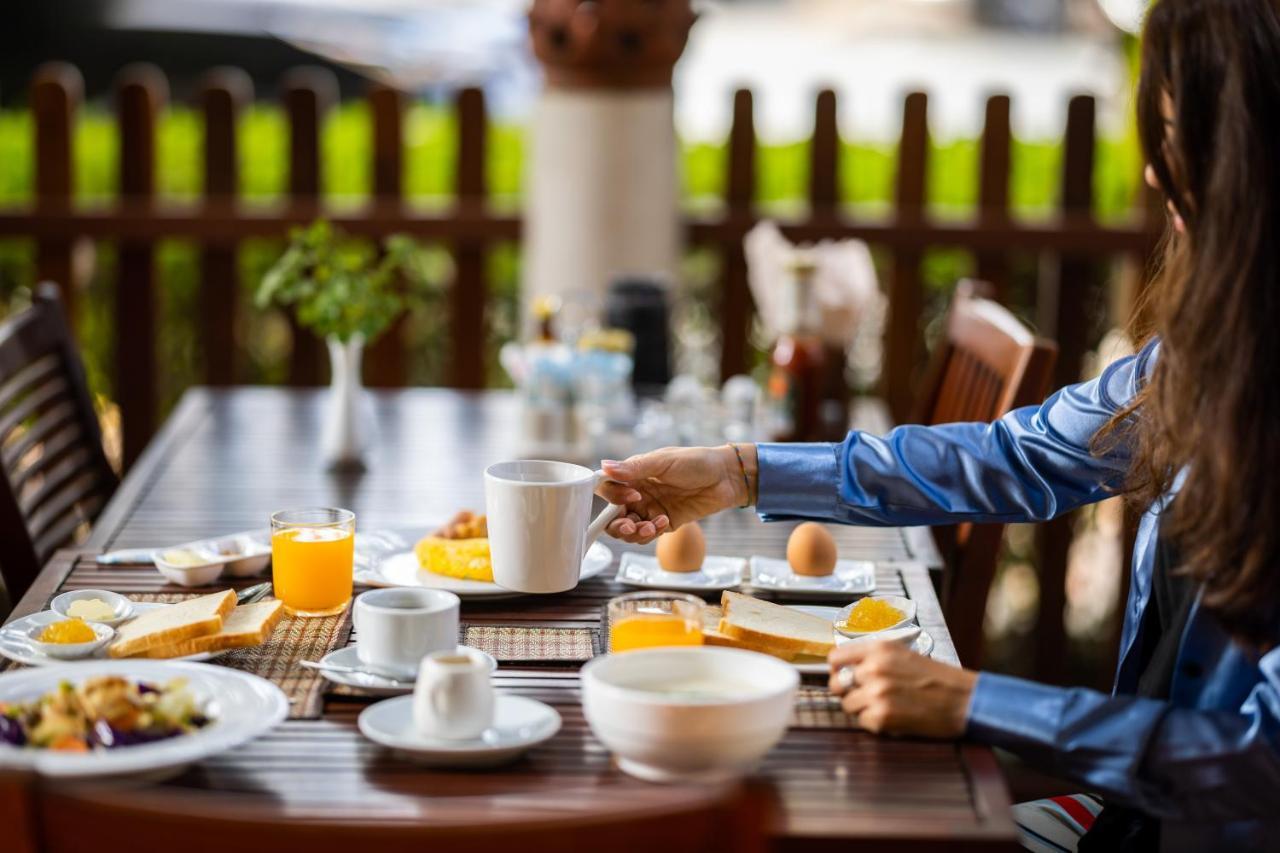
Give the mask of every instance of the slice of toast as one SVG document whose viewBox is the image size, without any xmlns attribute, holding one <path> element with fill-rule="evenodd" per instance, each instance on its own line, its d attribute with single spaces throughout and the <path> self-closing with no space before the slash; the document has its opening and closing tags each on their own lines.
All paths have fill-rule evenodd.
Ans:
<svg viewBox="0 0 1280 853">
<path fill-rule="evenodd" d="M 270 600 L 236 607 L 224 621 L 221 630 L 215 633 L 145 650 L 139 657 L 165 659 L 260 645 L 269 638 L 283 615 L 283 603 L 278 600 Z"/>
<path fill-rule="evenodd" d="M 118 628 L 115 639 L 108 647 L 109 657 L 118 658 L 136 656 L 150 649 L 216 633 L 221 630 L 224 619 L 236 606 L 235 591 L 229 590 L 179 602 L 166 607 L 144 613 Z"/>
<path fill-rule="evenodd" d="M 791 659 L 801 654 L 825 658 L 835 645 L 834 626 L 827 620 L 776 604 L 725 590 L 721 600 L 722 617 L 717 627 L 718 632 L 743 643 L 750 643 L 777 656 Z"/>
<path fill-rule="evenodd" d="M 720 632 L 719 625 L 723 613 L 719 607 L 706 607 L 703 612 L 703 641 L 705 645 L 718 646 L 736 648 L 763 653 L 790 662 L 796 654 L 792 652 L 776 648 L 772 643 L 755 641 L 748 639 L 739 639 Z"/>
</svg>

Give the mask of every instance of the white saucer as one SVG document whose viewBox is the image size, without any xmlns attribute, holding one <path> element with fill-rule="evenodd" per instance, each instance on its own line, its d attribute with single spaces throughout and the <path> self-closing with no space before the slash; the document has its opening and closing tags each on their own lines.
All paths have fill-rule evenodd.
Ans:
<svg viewBox="0 0 1280 853">
<path fill-rule="evenodd" d="M 674 590 L 712 591 L 737 588 L 741 585 L 747 561 L 737 558 L 709 555 L 704 559 L 702 567 L 697 572 L 681 573 L 664 571 L 658 563 L 656 556 L 626 551 L 622 556 L 620 566 L 615 579 L 622 584 L 635 587 Z"/>
<path fill-rule="evenodd" d="M 357 559 L 355 582 L 373 587 L 419 587 L 445 590 L 453 592 L 463 599 L 476 598 L 498 599 L 526 595 L 489 582 L 448 577 L 422 569 L 412 546 L 413 542 L 408 542 L 408 549 L 380 556 L 373 555 L 366 560 Z M 579 580 L 583 581 L 599 575 L 613 562 L 612 550 L 598 541 L 589 548 L 581 566 Z M 392 534 L 383 533 L 384 538 Z"/>
<path fill-rule="evenodd" d="M 561 717 L 552 707 L 529 698 L 499 693 L 495 696 L 494 725 L 479 738 L 461 741 L 448 741 L 424 738 L 416 732 L 412 720 L 412 695 L 383 700 L 365 709 L 358 718 L 358 727 L 364 736 L 381 745 L 395 750 L 419 763 L 436 767 L 491 767 L 513 761 L 530 748 L 553 737 L 561 728 Z"/>
<path fill-rule="evenodd" d="M 844 597 L 871 593 L 876 589 L 875 564 L 868 561 L 838 560 L 833 575 L 822 577 L 799 575 L 793 572 L 787 560 L 755 556 L 750 559 L 750 586 L 762 590 L 782 592 L 797 596 L 814 597 Z"/>
<path fill-rule="evenodd" d="M 19 664 L 38 667 L 62 664 L 68 662 L 45 654 L 22 637 L 35 628 L 63 620 L 67 617 L 50 610 L 44 610 L 13 621 L 0 630 L 0 655 Z M 151 602 L 138 602 L 133 604 L 133 615 L 137 616 L 170 605 Z M 187 661 L 205 661 L 232 650 L 223 650 L 214 653 L 204 652 L 176 659 Z M 107 649 L 105 645 L 96 650 L 92 655 L 79 660 L 97 660 L 108 659 Z"/>
<path fill-rule="evenodd" d="M 804 605 L 788 605 L 792 609 L 832 621 L 840 611 L 840 608 L 826 606 Z M 930 656 L 935 646 L 934 638 L 923 627 L 910 647 L 916 653 L 926 657 Z M 830 671 L 829 665 L 824 661 L 809 662 L 792 664 L 800 673 L 808 675 L 827 675 Z M 836 641 L 838 645 L 859 642 L 865 642 L 868 638 L 855 639 L 836 633 Z"/>
<path fill-rule="evenodd" d="M 323 677 L 331 682 L 353 688 L 372 696 L 397 696 L 412 693 L 416 677 L 409 677 L 401 679 L 388 679 L 372 673 L 348 673 L 318 670 Z M 320 663 L 340 666 L 363 667 L 363 663 L 359 660 L 356 645 L 352 645 L 330 652 L 321 659 Z M 456 649 L 459 654 L 470 653 L 488 660 L 490 673 L 497 670 L 498 662 L 486 652 L 460 644 Z"/>
</svg>

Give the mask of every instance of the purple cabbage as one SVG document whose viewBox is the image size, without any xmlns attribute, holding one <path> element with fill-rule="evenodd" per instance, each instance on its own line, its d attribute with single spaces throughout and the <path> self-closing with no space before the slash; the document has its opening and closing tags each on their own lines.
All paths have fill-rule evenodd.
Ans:
<svg viewBox="0 0 1280 853">
<path fill-rule="evenodd" d="M 0 741 L 14 746 L 24 746 L 27 741 L 26 733 L 20 721 L 6 715 L 0 715 Z"/>
</svg>

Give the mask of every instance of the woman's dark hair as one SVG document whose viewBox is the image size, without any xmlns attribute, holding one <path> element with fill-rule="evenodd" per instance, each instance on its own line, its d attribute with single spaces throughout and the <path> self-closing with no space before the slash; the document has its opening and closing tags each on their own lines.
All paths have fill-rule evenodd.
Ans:
<svg viewBox="0 0 1280 853">
<path fill-rule="evenodd" d="M 1231 634 L 1255 646 L 1269 647 L 1280 640 L 1280 11 L 1276 0 L 1158 0 L 1149 11 L 1143 37 L 1136 115 L 1143 149 L 1165 194 L 1185 224 L 1184 233 L 1172 237 L 1162 273 L 1152 287 L 1150 320 L 1161 341 L 1150 379 L 1133 405 L 1104 430 L 1131 440 L 1134 451 L 1127 491 L 1147 504 L 1178 483 L 1178 494 L 1162 517 L 1162 534 L 1170 536 L 1182 553 L 1182 570 L 1204 585 L 1204 602 Z"/>
</svg>

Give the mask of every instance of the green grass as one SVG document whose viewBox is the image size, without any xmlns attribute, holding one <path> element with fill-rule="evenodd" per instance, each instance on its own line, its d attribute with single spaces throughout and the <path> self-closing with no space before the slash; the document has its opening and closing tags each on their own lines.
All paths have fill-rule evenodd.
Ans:
<svg viewBox="0 0 1280 853">
<path fill-rule="evenodd" d="M 199 377 L 199 352 L 193 320 L 196 311 L 197 253 L 191 242 L 163 241 L 157 251 L 160 280 L 162 390 L 166 406 Z M 453 193 L 455 121 L 450 109 L 419 103 L 405 113 L 405 191 L 413 198 L 443 202 Z M 351 101 L 332 112 L 322 128 L 323 190 L 333 204 L 357 204 L 371 192 L 370 115 L 366 104 Z M 250 294 L 280 246 L 271 240 L 246 242 L 241 252 L 241 327 L 243 377 L 250 382 L 279 382 L 284 378 L 287 331 L 279 316 L 252 311 Z M 287 183 L 287 125 L 279 107 L 259 103 L 244 111 L 238 129 L 241 196 L 263 204 L 282 197 Z M 202 121 L 198 111 L 177 105 L 164 111 L 157 129 L 157 188 L 163 199 L 191 201 L 201 194 Z M 92 105 L 80 112 L 75 133 L 76 197 L 83 204 L 100 204 L 113 198 L 117 180 L 118 139 L 112 114 Z M 950 220 L 971 215 L 977 193 L 977 141 L 933 140 L 930 153 L 927 196 L 932 215 Z M 841 146 L 841 199 L 866 216 L 889 212 L 897 164 L 895 147 L 845 140 Z M 1016 215 L 1036 219 L 1051 214 L 1058 196 L 1061 147 L 1055 140 L 1015 140 L 1012 151 L 1011 199 Z M 78 322 L 93 384 L 110 394 L 113 328 L 110 322 L 114 273 L 111 245 L 102 244 Z M 807 185 L 807 142 L 762 146 L 757 157 L 757 198 L 765 212 L 801 213 Z M 1140 164 L 1132 135 L 1098 142 L 1095 176 L 1096 215 L 1106 222 L 1124 217 L 1130 208 Z M 0 111 L 0 206 L 25 203 L 32 198 L 34 160 L 31 116 L 23 110 Z M 447 348 L 443 305 L 434 303 L 413 312 L 408 331 L 412 381 L 428 384 L 444 380 Z M 521 193 L 525 138 L 521 126 L 496 122 L 489 128 L 488 185 L 497 204 L 515 204 Z M 689 143 L 682 148 L 681 169 L 685 197 L 690 206 L 712 206 L 723 191 L 725 146 Z M 519 252 L 505 249 L 495 253 L 491 266 L 490 352 L 515 332 Z M 29 240 L 0 240 L 0 303 L 21 304 L 35 274 Z M 963 250 L 929 252 L 924 272 L 938 305 L 956 278 L 969 272 L 971 260 Z M 704 260 L 685 265 L 691 293 L 709 295 L 717 266 Z M 448 255 L 437 254 L 440 282 L 449 280 Z M 495 366 L 490 379 L 503 380 Z"/>
</svg>

